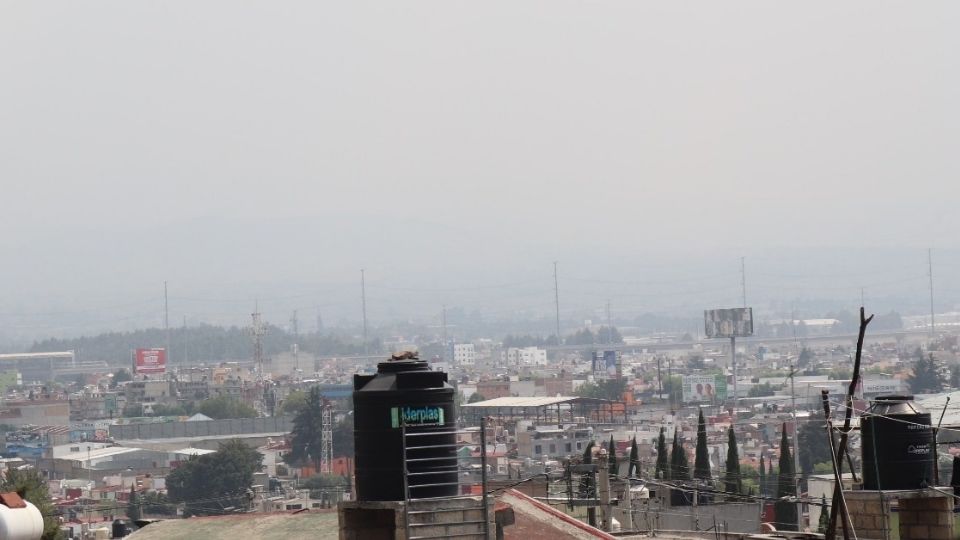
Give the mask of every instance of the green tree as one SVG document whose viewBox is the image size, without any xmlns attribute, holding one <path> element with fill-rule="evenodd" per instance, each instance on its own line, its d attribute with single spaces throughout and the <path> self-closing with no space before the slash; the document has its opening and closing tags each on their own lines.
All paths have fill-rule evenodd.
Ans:
<svg viewBox="0 0 960 540">
<path fill-rule="evenodd" d="M 474 392 L 470 397 L 467 402 L 470 403 L 475 403 L 483 401 L 487 400 L 486 399 L 485 397 L 477 392 Z"/>
<path fill-rule="evenodd" d="M 314 467 L 319 468 L 322 451 L 323 440 L 322 435 L 322 416 L 324 404 L 319 387 L 312 387 L 307 396 L 305 404 L 296 414 L 293 421 L 291 449 L 284 457 L 284 461 L 290 464 L 301 466 L 311 463 Z"/>
<path fill-rule="evenodd" d="M 809 348 L 803 347 L 799 355 L 797 362 L 797 367 L 800 369 L 805 369 L 810 366 L 815 357 L 814 353 Z"/>
<path fill-rule="evenodd" d="M 711 470 L 707 440 L 706 425 L 702 410 L 699 410 L 697 437 L 695 453 L 694 476 L 701 484 L 711 487 Z M 710 493 L 703 493 L 698 496 L 698 504 L 709 504 L 713 501 Z"/>
<path fill-rule="evenodd" d="M 655 478 L 663 480 L 670 480 L 670 463 L 665 438 L 665 428 L 661 426 L 657 443 L 657 458 L 655 468 Z"/>
<path fill-rule="evenodd" d="M 612 434 L 608 446 L 608 471 L 611 476 L 619 476 L 619 466 L 616 453 L 616 448 L 614 439 Z"/>
<path fill-rule="evenodd" d="M 798 453 L 798 460 L 802 471 L 804 475 L 812 474 L 817 463 L 832 461 L 830 446 L 825 419 L 822 412 L 817 412 L 810 415 L 809 420 L 801 425 L 797 433 Z"/>
<path fill-rule="evenodd" d="M 306 406 L 306 400 L 307 396 L 305 392 L 301 390 L 296 390 L 291 392 L 290 392 L 282 402 L 280 408 L 280 414 L 285 415 L 296 415 L 302 407 Z"/>
<path fill-rule="evenodd" d="M 245 507 L 249 500 L 250 489 L 253 483 L 253 474 L 261 470 L 263 457 L 256 449 L 251 448 L 239 439 L 233 439 L 220 445 L 219 450 L 211 454 L 193 457 L 175 469 L 167 476 L 166 483 L 170 502 L 185 503 L 185 515 L 204 515 L 224 513 L 226 507 Z"/>
<path fill-rule="evenodd" d="M 565 345 L 592 345 L 596 343 L 596 337 L 590 330 L 585 328 L 580 330 L 565 338 Z"/>
<path fill-rule="evenodd" d="M 764 384 L 753 385 L 748 391 L 748 397 L 762 397 L 773 396 L 775 393 L 775 387 L 769 383 L 762 383 Z"/>
<path fill-rule="evenodd" d="M 133 521 L 139 521 L 142 517 L 142 513 L 140 497 L 135 488 L 132 484 L 131 486 L 127 508 L 127 517 Z"/>
<path fill-rule="evenodd" d="M 694 470 L 694 476 L 696 479 L 709 481 L 711 478 L 711 471 L 705 420 L 702 410 L 699 411 Z"/>
<path fill-rule="evenodd" d="M 690 480 L 689 461 L 681 439 L 678 437 L 679 429 L 675 429 L 671 451 L 671 455 L 670 472 L 671 480 L 683 483 Z M 671 499 L 673 506 L 685 506 L 690 504 L 691 500 L 686 491 L 679 489 L 671 489 Z"/>
<path fill-rule="evenodd" d="M 615 401 L 621 401 L 626 387 L 626 379 L 622 378 L 615 378 L 594 382 L 587 382 L 578 387 L 576 394 L 581 397 L 604 399 Z"/>
<path fill-rule="evenodd" d="M 629 458 L 628 472 L 627 477 L 635 477 L 640 475 L 639 451 L 636 440 L 636 436 L 634 436 L 631 443 L 631 448 Z"/>
<path fill-rule="evenodd" d="M 724 481 L 724 490 L 730 494 L 742 494 L 742 480 L 739 456 L 735 433 L 732 424 L 728 429 L 728 447 L 725 466 L 726 466 Z M 761 467 L 762 465 L 762 456 L 761 458 Z"/>
<path fill-rule="evenodd" d="M 765 497 L 766 493 L 767 481 L 765 468 L 763 454 L 761 454 L 759 461 L 758 476 L 759 492 L 761 497 Z"/>
<path fill-rule="evenodd" d="M 826 502 L 825 495 L 821 495 L 821 501 L 820 506 L 821 508 L 817 531 L 820 534 L 825 534 L 829 524 L 830 516 L 830 508 Z"/>
<path fill-rule="evenodd" d="M 911 389 L 915 393 L 932 393 L 939 392 L 943 387 L 937 364 L 932 353 L 925 359 L 921 356 L 914 364 L 912 373 L 908 378 L 908 383 Z"/>
<path fill-rule="evenodd" d="M 352 414 L 347 414 L 339 421 L 335 425 L 332 432 L 333 437 L 332 450 L 334 457 L 345 457 L 354 458 L 355 453 L 354 424 Z"/>
<path fill-rule="evenodd" d="M 683 385 L 681 376 L 671 376 L 663 379 L 663 392 L 667 394 L 669 402 L 671 407 L 674 407 L 682 403 L 682 389 Z"/>
<path fill-rule="evenodd" d="M 116 388 L 118 384 L 129 381 L 133 380 L 132 374 L 125 368 L 121 368 L 113 373 L 113 375 L 110 381 L 110 388 Z"/>
<path fill-rule="evenodd" d="M 782 427 L 782 434 L 780 447 L 779 470 L 775 508 L 776 530 L 791 531 L 797 530 L 797 506 L 795 502 L 783 499 L 796 497 L 795 472 L 785 422 Z"/>
<path fill-rule="evenodd" d="M 62 540 L 65 536 L 60 529 L 55 508 L 50 497 L 47 484 L 36 469 L 21 470 L 11 469 L 6 471 L 6 476 L 0 484 L 0 492 L 15 492 L 23 499 L 33 504 L 40 512 L 43 517 L 44 525 L 42 540 Z"/>
<path fill-rule="evenodd" d="M 259 416 L 254 408 L 241 401 L 225 396 L 221 396 L 208 399 L 200 403 L 196 410 L 200 413 L 214 419 L 255 418 Z"/>
</svg>

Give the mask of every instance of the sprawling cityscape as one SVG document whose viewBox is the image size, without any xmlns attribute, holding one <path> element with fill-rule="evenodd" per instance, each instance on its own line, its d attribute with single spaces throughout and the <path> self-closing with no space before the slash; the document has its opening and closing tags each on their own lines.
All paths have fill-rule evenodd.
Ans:
<svg viewBox="0 0 960 540">
<path fill-rule="evenodd" d="M 848 1 L 843 3 L 619 1 L 351 2 L 194 0 L 186 2 L 0 0 L 0 540 L 217 539 L 425 540 L 436 539 L 946 540 L 960 538 L 960 159 L 959 2 Z"/>
</svg>

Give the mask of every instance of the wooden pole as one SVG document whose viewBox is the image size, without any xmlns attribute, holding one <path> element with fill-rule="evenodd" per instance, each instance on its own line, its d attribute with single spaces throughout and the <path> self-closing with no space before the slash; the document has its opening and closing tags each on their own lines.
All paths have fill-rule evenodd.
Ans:
<svg viewBox="0 0 960 540">
<path fill-rule="evenodd" d="M 839 444 L 836 450 L 835 463 L 839 466 L 843 462 L 846 451 L 853 407 L 852 398 L 856 389 L 859 379 L 863 345 L 867 325 L 873 320 L 873 315 L 865 317 L 864 307 L 860 307 L 860 324 L 852 377 L 845 399 L 845 408 L 844 423 L 841 433 Z M 836 529 L 837 510 L 841 509 L 842 491 L 842 475 L 841 475 L 833 493 L 832 510 L 829 524 L 825 538 L 832 539 Z M 844 516 L 843 526 L 845 539 L 849 539 L 849 534 L 847 522 L 846 507 L 842 505 Z"/>
</svg>

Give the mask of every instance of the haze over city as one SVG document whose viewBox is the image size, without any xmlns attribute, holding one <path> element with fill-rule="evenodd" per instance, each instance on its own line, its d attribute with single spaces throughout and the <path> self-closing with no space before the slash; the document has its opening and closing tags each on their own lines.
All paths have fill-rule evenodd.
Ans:
<svg viewBox="0 0 960 540">
<path fill-rule="evenodd" d="M 747 295 L 759 317 L 803 309 L 808 317 L 859 306 L 862 290 L 875 309 L 916 315 L 929 312 L 927 250 L 932 247 L 937 311 L 950 311 L 960 300 L 955 142 L 959 138 L 956 4 L 851 3 L 819 5 L 624 3 L 347 4 L 206 2 L 187 5 L 105 2 L 96 4 L 5 2 L 0 20 L 0 56 L 6 75 L 0 90 L 0 175 L 2 179 L 0 313 L 5 341 L 21 345 L 36 339 L 161 325 L 163 281 L 169 282 L 171 317 L 178 323 L 246 324 L 256 301 L 267 319 L 282 325 L 294 308 L 310 319 L 319 311 L 329 324 L 360 324 L 360 268 L 366 268 L 371 325 L 410 320 L 436 325 L 443 304 L 491 317 L 553 317 L 553 261 L 558 261 L 562 317 L 576 320 L 597 316 L 609 300 L 614 317 L 626 320 L 647 312 L 697 317 L 703 308 L 741 304 L 740 258 L 745 256 Z"/>
</svg>

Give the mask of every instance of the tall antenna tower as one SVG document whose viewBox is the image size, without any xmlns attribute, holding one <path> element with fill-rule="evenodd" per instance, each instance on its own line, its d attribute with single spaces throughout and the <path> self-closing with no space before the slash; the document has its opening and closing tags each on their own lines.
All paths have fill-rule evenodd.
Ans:
<svg viewBox="0 0 960 540">
<path fill-rule="evenodd" d="M 166 349 L 167 361 L 172 364 L 171 353 L 171 335 L 169 323 L 169 314 L 168 291 L 167 281 L 164 281 L 164 324 L 166 340 Z"/>
<path fill-rule="evenodd" d="M 331 404 L 324 398 L 321 416 L 321 456 L 320 473 L 332 474 L 332 452 L 333 434 L 332 417 L 333 417 Z"/>
<path fill-rule="evenodd" d="M 553 264 L 554 268 L 555 296 L 556 318 L 556 334 L 559 346 L 561 344 L 560 321 L 559 296 L 558 281 L 557 267 L 557 263 L 555 260 Z"/>
<path fill-rule="evenodd" d="M 250 331 L 253 341 L 254 350 L 253 351 L 254 361 L 258 371 L 258 378 L 262 380 L 264 378 L 263 363 L 263 337 L 265 334 L 265 329 L 257 306 L 255 306 L 255 311 L 251 314 L 252 318 L 252 325 Z"/>
<path fill-rule="evenodd" d="M 742 297 L 743 307 L 746 308 L 747 306 L 746 290 L 745 271 L 745 257 L 741 256 L 741 277 Z"/>
<path fill-rule="evenodd" d="M 445 361 L 452 360 L 447 357 L 448 344 L 447 329 L 446 306 L 443 304 L 442 309 L 441 323 L 442 325 L 442 341 L 443 349 L 442 360 Z"/>
<path fill-rule="evenodd" d="M 928 248 L 928 271 L 929 281 L 930 303 L 930 316 L 931 321 L 930 325 L 931 337 L 935 337 L 936 333 L 935 326 L 934 297 L 933 272 L 932 269 L 932 249 Z"/>
<path fill-rule="evenodd" d="M 612 334 L 613 326 L 612 328 L 611 308 L 611 304 L 609 299 L 606 304 L 607 331 L 607 344 L 613 344 L 612 338 Z"/>
<path fill-rule="evenodd" d="M 365 286 L 365 269 L 361 269 L 361 293 L 362 307 L 363 329 L 364 355 L 368 356 L 367 342 L 368 332 L 366 307 Z"/>
</svg>

